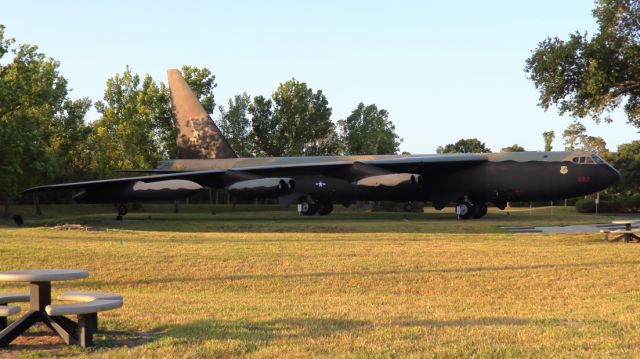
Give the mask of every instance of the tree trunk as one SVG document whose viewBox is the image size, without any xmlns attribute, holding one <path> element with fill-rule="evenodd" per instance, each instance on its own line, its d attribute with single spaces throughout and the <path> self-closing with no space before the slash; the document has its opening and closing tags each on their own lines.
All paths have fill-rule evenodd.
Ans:
<svg viewBox="0 0 640 359">
<path fill-rule="evenodd" d="M 33 193 L 32 195 L 33 201 L 35 208 L 35 215 L 40 216 L 40 217 L 43 216 L 39 200 L 39 197 L 37 193 Z"/>
</svg>

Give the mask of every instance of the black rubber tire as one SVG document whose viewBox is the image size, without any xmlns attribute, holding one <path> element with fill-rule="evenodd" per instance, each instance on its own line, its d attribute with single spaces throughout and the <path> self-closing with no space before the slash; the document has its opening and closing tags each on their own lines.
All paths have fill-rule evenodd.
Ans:
<svg viewBox="0 0 640 359">
<path fill-rule="evenodd" d="M 303 215 L 307 216 L 311 216 L 315 215 L 318 211 L 318 207 L 317 203 L 305 200 L 304 200 L 299 204 L 301 205 L 301 209 L 300 213 Z"/>
<path fill-rule="evenodd" d="M 317 213 L 322 216 L 330 214 L 333 210 L 333 206 L 332 202 L 328 201 L 322 201 L 318 202 L 318 208 Z"/>
<path fill-rule="evenodd" d="M 481 202 L 477 203 L 474 203 L 475 210 L 473 216 L 474 219 L 478 219 L 483 217 L 487 212 L 487 207 L 485 203 Z"/>
<path fill-rule="evenodd" d="M 118 209 L 118 215 L 124 216 L 125 215 L 128 213 L 128 209 L 127 205 L 121 204 L 120 206 L 119 204 L 117 211 Z"/>
<path fill-rule="evenodd" d="M 474 216 L 477 210 L 476 206 L 475 206 L 470 202 L 464 202 L 457 205 L 459 206 L 463 206 L 467 207 L 465 212 L 464 210 L 460 211 L 465 213 L 458 215 L 462 219 L 469 219 L 474 218 Z"/>
<path fill-rule="evenodd" d="M 117 215 L 116 218 L 117 221 L 121 221 L 123 220 L 123 216 L 121 215 Z"/>
</svg>

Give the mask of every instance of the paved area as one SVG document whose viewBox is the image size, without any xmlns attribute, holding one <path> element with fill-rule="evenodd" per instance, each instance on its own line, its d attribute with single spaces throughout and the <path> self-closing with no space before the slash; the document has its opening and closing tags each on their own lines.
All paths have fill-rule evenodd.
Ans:
<svg viewBox="0 0 640 359">
<path fill-rule="evenodd" d="M 517 233 L 589 233 L 598 232 L 602 229 L 617 230 L 623 230 L 625 229 L 624 225 L 606 224 L 589 224 L 585 225 L 556 226 L 544 227 L 501 227 L 507 231 Z M 640 230 L 640 223 L 632 225 L 632 230 Z"/>
</svg>

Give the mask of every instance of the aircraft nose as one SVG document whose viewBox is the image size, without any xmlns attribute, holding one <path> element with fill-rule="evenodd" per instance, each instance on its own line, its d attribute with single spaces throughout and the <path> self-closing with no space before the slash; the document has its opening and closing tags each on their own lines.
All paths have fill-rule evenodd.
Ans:
<svg viewBox="0 0 640 359">
<path fill-rule="evenodd" d="M 619 171 L 615 169 L 615 168 L 608 164 L 606 165 L 607 175 L 607 183 L 610 185 L 615 183 L 621 180 L 622 176 Z"/>
</svg>

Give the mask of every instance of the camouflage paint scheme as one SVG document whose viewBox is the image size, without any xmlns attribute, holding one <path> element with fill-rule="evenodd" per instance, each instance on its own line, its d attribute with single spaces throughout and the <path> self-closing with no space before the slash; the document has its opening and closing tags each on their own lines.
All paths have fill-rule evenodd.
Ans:
<svg viewBox="0 0 640 359">
<path fill-rule="evenodd" d="M 105 202 L 122 203 L 146 200 L 166 200 L 183 198 L 205 187 L 225 188 L 235 196 L 277 198 L 284 205 L 299 202 L 302 214 L 329 214 L 335 203 L 347 204 L 356 200 L 430 201 L 438 210 L 450 203 L 456 203 L 463 218 L 478 218 L 486 214 L 486 202 L 490 202 L 503 209 L 508 201 L 531 201 L 556 200 L 590 194 L 604 189 L 619 179 L 621 174 L 597 156 L 584 151 L 562 152 L 525 152 L 462 154 L 334 156 L 255 158 L 238 158 L 177 70 L 168 70 L 169 81 L 181 159 L 161 161 L 156 169 L 136 171 L 152 175 L 44 186 L 27 189 L 25 193 L 64 189 L 85 189 L 74 198 L 79 202 L 98 203 Z"/>
</svg>

